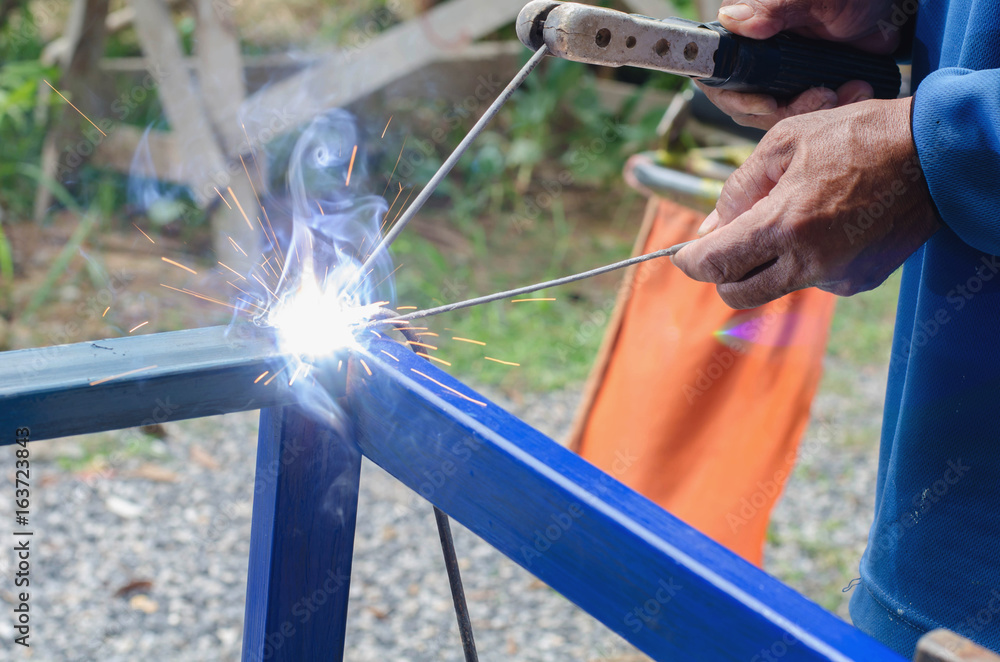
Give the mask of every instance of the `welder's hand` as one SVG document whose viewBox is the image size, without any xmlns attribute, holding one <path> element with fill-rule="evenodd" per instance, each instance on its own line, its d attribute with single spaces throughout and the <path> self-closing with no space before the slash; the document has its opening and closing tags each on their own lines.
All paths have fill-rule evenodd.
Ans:
<svg viewBox="0 0 1000 662">
<path fill-rule="evenodd" d="M 692 279 L 716 284 L 720 297 L 733 308 L 756 307 L 797 289 L 813 286 L 845 296 L 876 287 L 941 226 L 918 160 L 910 129 L 910 98 L 890 101 L 877 100 L 785 119 L 768 132 L 747 161 L 726 182 L 716 208 L 705 221 L 700 232 L 708 234 L 679 251 L 672 260 Z"/>
<path fill-rule="evenodd" d="M 880 20 L 889 18 L 892 8 L 891 0 L 829 0 L 825 2 L 805 0 L 725 0 L 718 17 L 723 26 L 735 33 L 754 39 L 767 39 L 787 29 L 812 38 L 846 43 L 862 50 L 877 53 L 891 53 L 899 44 L 899 29 L 882 31 L 877 27 Z M 780 102 L 770 95 L 741 93 L 698 84 L 712 102 L 742 125 L 768 129 L 784 118 L 818 110 L 832 108 L 873 98 L 872 86 L 865 81 L 849 81 L 836 91 L 825 88 L 813 88 L 786 102 Z"/>
</svg>

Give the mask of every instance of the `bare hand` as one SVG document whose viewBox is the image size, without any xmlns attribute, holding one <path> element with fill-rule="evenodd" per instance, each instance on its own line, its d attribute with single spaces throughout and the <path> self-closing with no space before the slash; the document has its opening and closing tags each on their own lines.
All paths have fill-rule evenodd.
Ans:
<svg viewBox="0 0 1000 662">
<path fill-rule="evenodd" d="M 891 11 L 891 3 L 886 0 L 829 0 L 825 2 L 811 2 L 807 0 L 725 0 L 718 18 L 726 28 L 740 35 L 756 39 L 767 39 L 784 30 L 791 30 L 809 37 L 846 43 L 857 48 L 877 53 L 890 53 L 898 46 L 898 29 L 885 36 L 876 27 L 879 20 L 888 16 Z M 870 99 L 874 96 L 871 85 L 861 80 L 848 82 L 835 91 L 827 88 L 813 88 L 786 102 L 780 102 L 770 95 L 741 93 L 699 85 L 712 102 L 742 125 L 768 129 L 784 118 Z"/>
<path fill-rule="evenodd" d="M 692 279 L 716 284 L 720 297 L 733 308 L 753 308 L 798 289 L 814 286 L 844 296 L 876 287 L 941 226 L 919 163 L 910 130 L 910 99 L 887 101 L 878 100 L 786 119 L 769 131 L 748 160 L 727 180 L 716 208 L 701 227 L 708 234 L 680 251 L 672 260 Z"/>
</svg>

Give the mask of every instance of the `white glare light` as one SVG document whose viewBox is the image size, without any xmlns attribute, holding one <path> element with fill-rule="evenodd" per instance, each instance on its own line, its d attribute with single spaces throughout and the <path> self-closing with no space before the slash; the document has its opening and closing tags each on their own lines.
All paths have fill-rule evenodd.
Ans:
<svg viewBox="0 0 1000 662">
<path fill-rule="evenodd" d="M 365 322 L 378 307 L 371 305 L 360 305 L 357 300 L 340 292 L 321 289 L 312 274 L 304 274 L 299 289 L 281 299 L 270 312 L 267 322 L 277 330 L 281 350 L 297 355 L 317 358 L 330 355 L 339 349 L 357 346 L 354 334 L 355 326 Z"/>
</svg>

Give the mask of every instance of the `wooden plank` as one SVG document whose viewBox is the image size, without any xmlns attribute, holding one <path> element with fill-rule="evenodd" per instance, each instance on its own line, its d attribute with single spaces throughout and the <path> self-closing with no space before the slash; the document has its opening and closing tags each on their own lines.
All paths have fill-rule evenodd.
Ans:
<svg viewBox="0 0 1000 662">
<path fill-rule="evenodd" d="M 410 21 L 393 27 L 373 37 L 362 46 L 344 49 L 297 74 L 262 90 L 248 99 L 248 107 L 279 110 L 290 128 L 310 120 L 318 114 L 331 108 L 342 107 L 422 68 L 442 56 L 461 51 L 473 41 L 514 21 L 525 0 L 451 0 Z"/>
<path fill-rule="evenodd" d="M 227 13 L 224 19 L 218 9 L 217 0 L 193 0 L 197 14 L 196 33 L 196 57 L 199 88 L 216 134 L 219 138 L 224 152 L 231 155 L 237 153 L 237 147 L 244 139 L 239 120 L 239 109 L 246 95 L 243 66 L 236 32 L 231 13 Z"/>
<path fill-rule="evenodd" d="M 261 413 L 254 494 L 242 659 L 248 661 L 342 660 L 343 655 L 361 462 L 361 454 L 354 442 L 306 417 L 297 407 L 266 409 Z"/>
<path fill-rule="evenodd" d="M 348 396 L 358 440 L 365 455 L 655 659 L 718 660 L 860 660 L 902 661 L 899 656 L 680 521 L 402 347 L 386 342 L 352 358 Z M 355 364 L 363 358 L 373 375 Z M 622 462 L 643 461 L 623 456 Z"/>
<path fill-rule="evenodd" d="M 178 145 L 178 151 L 184 156 L 188 170 L 186 180 L 203 184 L 192 188 L 192 193 L 200 206 L 206 205 L 214 195 L 210 186 L 220 184 L 216 180 L 226 169 L 225 160 L 208 123 L 207 111 L 184 62 L 178 35 L 169 10 L 160 0 L 133 0 L 135 27 L 145 55 L 151 66 L 151 71 L 156 73 L 160 99 Z"/>
<path fill-rule="evenodd" d="M 257 206 L 245 176 L 238 167 L 230 167 L 211 124 L 211 115 L 185 63 L 177 30 L 167 6 L 160 0 L 132 0 L 135 11 L 135 26 L 145 54 L 157 79 L 160 99 L 175 138 L 176 153 L 181 155 L 183 176 L 196 203 L 204 209 L 219 203 L 215 189 L 225 192 L 231 185 L 249 220 L 244 219 L 243 214 L 231 199 L 227 205 L 219 204 L 212 216 L 213 244 L 217 253 L 230 256 L 227 261 L 239 273 L 248 273 L 253 264 L 253 258 L 230 252 L 227 236 L 231 236 L 249 256 L 257 257 L 264 241 L 253 224 L 258 213 Z M 242 69 L 238 66 L 229 76 L 242 76 Z"/>
<path fill-rule="evenodd" d="M 935 629 L 925 634 L 919 639 L 913 662 L 1000 662 L 1000 655 L 978 645 L 956 633 L 945 629 Z"/>
<path fill-rule="evenodd" d="M 281 376 L 265 384 L 267 379 L 286 364 L 274 347 L 272 334 L 247 325 L 227 335 L 225 326 L 14 351 L 0 354 L 0 446 L 14 442 L 10 434 L 17 427 L 30 427 L 32 440 L 37 440 L 287 404 L 295 399 Z M 272 372 L 254 384 L 254 380 L 266 370 Z"/>
</svg>

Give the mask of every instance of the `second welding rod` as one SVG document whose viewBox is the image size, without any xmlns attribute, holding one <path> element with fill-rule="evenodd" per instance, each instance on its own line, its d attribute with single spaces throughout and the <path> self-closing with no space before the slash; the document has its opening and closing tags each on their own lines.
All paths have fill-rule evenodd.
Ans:
<svg viewBox="0 0 1000 662">
<path fill-rule="evenodd" d="M 695 240 L 692 240 L 650 253 L 634 257 L 587 271 L 556 279 L 462 301 L 422 310 L 391 318 L 368 322 L 365 327 L 377 326 L 388 323 L 398 323 L 449 312 L 537 291 L 570 283 L 628 267 L 658 258 L 672 256 Z"/>
</svg>

